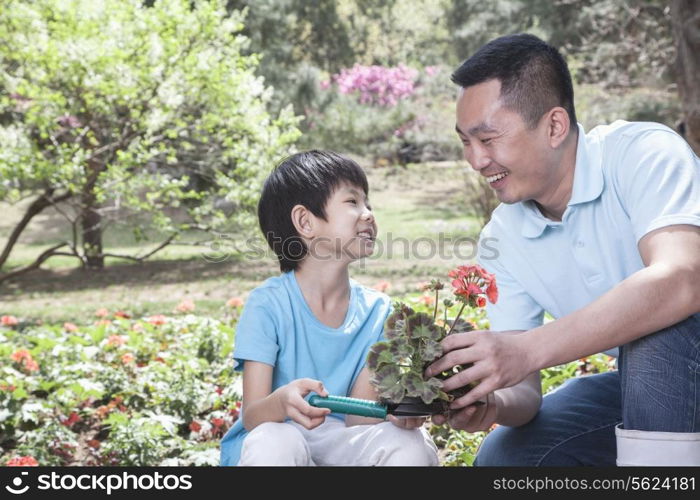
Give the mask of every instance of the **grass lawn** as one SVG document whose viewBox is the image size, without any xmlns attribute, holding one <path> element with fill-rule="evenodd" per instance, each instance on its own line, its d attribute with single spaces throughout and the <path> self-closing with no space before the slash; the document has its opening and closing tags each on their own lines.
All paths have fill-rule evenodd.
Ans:
<svg viewBox="0 0 700 500">
<path fill-rule="evenodd" d="M 198 314 L 217 316 L 223 313 L 225 303 L 230 297 L 243 296 L 263 280 L 279 272 L 269 251 L 263 256 L 242 252 L 214 255 L 207 246 L 169 246 L 144 263 L 108 258 L 105 270 L 91 272 L 78 268 L 76 260 L 68 257 L 55 257 L 45 262 L 41 269 L 0 285 L 0 314 L 9 314 L 28 320 L 40 320 L 50 323 L 68 321 L 76 323 L 93 321 L 96 309 L 125 310 L 135 316 L 171 312 L 180 301 L 187 298 L 195 302 Z M 480 224 L 463 202 L 466 191 L 466 163 L 417 164 L 406 167 L 367 168 L 370 184 L 370 196 L 379 226 L 377 252 L 369 259 L 353 264 L 351 276 L 369 287 L 384 279 L 392 284 L 386 293 L 398 296 L 415 289 L 415 284 L 429 278 L 443 276 L 451 267 L 473 260 Z M 12 254 L 8 268 L 27 264 L 50 245 L 67 239 L 71 228 L 58 213 L 47 211 L 34 219 Z M 134 254 L 154 247 L 160 241 L 155 236 L 149 244 L 136 243 L 128 228 L 116 227 L 105 234 L 105 247 L 109 253 Z M 13 206 L 0 203 L 3 215 L 0 221 L 0 245 L 4 242 L 22 213 L 23 205 Z M 244 249 L 245 235 L 235 235 L 238 248 Z M 453 242 L 459 237 L 462 241 L 456 247 Z M 187 235 L 192 240 L 202 235 Z"/>
</svg>

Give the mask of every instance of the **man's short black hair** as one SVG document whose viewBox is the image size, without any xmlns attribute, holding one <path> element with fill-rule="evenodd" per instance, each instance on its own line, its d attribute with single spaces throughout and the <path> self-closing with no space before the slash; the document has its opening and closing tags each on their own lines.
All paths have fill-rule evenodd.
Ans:
<svg viewBox="0 0 700 500">
<path fill-rule="evenodd" d="M 368 181 L 362 168 L 354 161 L 331 151 L 312 150 L 295 154 L 283 160 L 273 171 L 265 181 L 258 205 L 258 218 L 261 229 L 270 247 L 277 255 L 282 273 L 295 270 L 308 251 L 306 246 L 293 225 L 291 215 L 292 208 L 297 205 L 303 205 L 316 216 L 326 220 L 325 208 L 328 200 L 339 186 L 344 182 L 362 189 L 368 195 Z"/>
<path fill-rule="evenodd" d="M 501 98 L 505 107 L 519 113 L 530 127 L 534 128 L 542 116 L 553 107 L 560 106 L 567 111 L 571 124 L 572 130 L 576 130 L 576 118 L 574 104 L 574 92 L 570 73 L 566 62 L 557 49 L 531 34 L 515 34 L 497 38 L 484 45 L 452 74 L 452 81 L 464 88 L 472 86 L 494 79 L 501 81 Z"/>
</svg>

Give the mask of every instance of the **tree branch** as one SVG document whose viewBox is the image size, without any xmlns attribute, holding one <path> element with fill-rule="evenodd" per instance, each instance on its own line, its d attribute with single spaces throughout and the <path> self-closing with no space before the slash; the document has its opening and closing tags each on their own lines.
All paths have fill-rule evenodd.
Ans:
<svg viewBox="0 0 700 500">
<path fill-rule="evenodd" d="M 69 192 L 53 198 L 54 188 L 48 188 L 45 192 L 32 202 L 22 218 L 14 228 L 0 256 L 0 269 L 4 266 L 13 248 L 17 242 L 22 232 L 25 230 L 32 218 L 42 212 L 47 207 L 70 198 L 74 195 Z"/>
<path fill-rule="evenodd" d="M 0 275 L 0 283 L 12 278 L 28 272 L 35 269 L 39 268 L 42 263 L 52 256 L 61 254 L 64 255 L 69 255 L 71 254 L 59 253 L 55 251 L 69 244 L 65 242 L 56 245 L 43 252 L 32 264 L 5 274 Z"/>
</svg>

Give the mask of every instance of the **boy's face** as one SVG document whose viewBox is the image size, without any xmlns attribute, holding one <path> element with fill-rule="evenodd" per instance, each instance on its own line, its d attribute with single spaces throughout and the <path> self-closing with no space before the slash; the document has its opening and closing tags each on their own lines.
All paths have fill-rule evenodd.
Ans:
<svg viewBox="0 0 700 500">
<path fill-rule="evenodd" d="M 377 228 L 376 222 L 367 197 L 361 187 L 345 183 L 341 183 L 330 197 L 325 205 L 326 220 L 316 219 L 317 226 L 316 237 L 310 242 L 309 251 L 318 258 L 323 259 L 333 258 L 352 261 L 371 255 L 374 250 Z"/>
</svg>

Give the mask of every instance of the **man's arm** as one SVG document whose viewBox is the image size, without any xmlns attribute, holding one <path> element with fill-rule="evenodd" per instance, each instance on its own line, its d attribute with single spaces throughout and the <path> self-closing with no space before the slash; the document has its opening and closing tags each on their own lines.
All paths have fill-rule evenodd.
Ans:
<svg viewBox="0 0 700 500">
<path fill-rule="evenodd" d="M 639 243 L 640 254 L 646 267 L 633 274 L 589 305 L 562 318 L 518 335 L 503 335 L 480 331 L 448 336 L 443 342 L 443 349 L 447 354 L 429 368 L 429 373 L 438 373 L 457 364 L 474 363 L 472 367 L 457 374 L 449 379 L 448 387 L 462 386 L 479 379 L 480 384 L 467 394 L 453 403 L 454 408 L 462 408 L 498 389 L 515 385 L 529 374 L 546 367 L 558 365 L 617 346 L 625 344 L 676 323 L 700 311 L 700 227 L 688 225 L 675 225 L 657 229 L 644 236 Z"/>
</svg>

